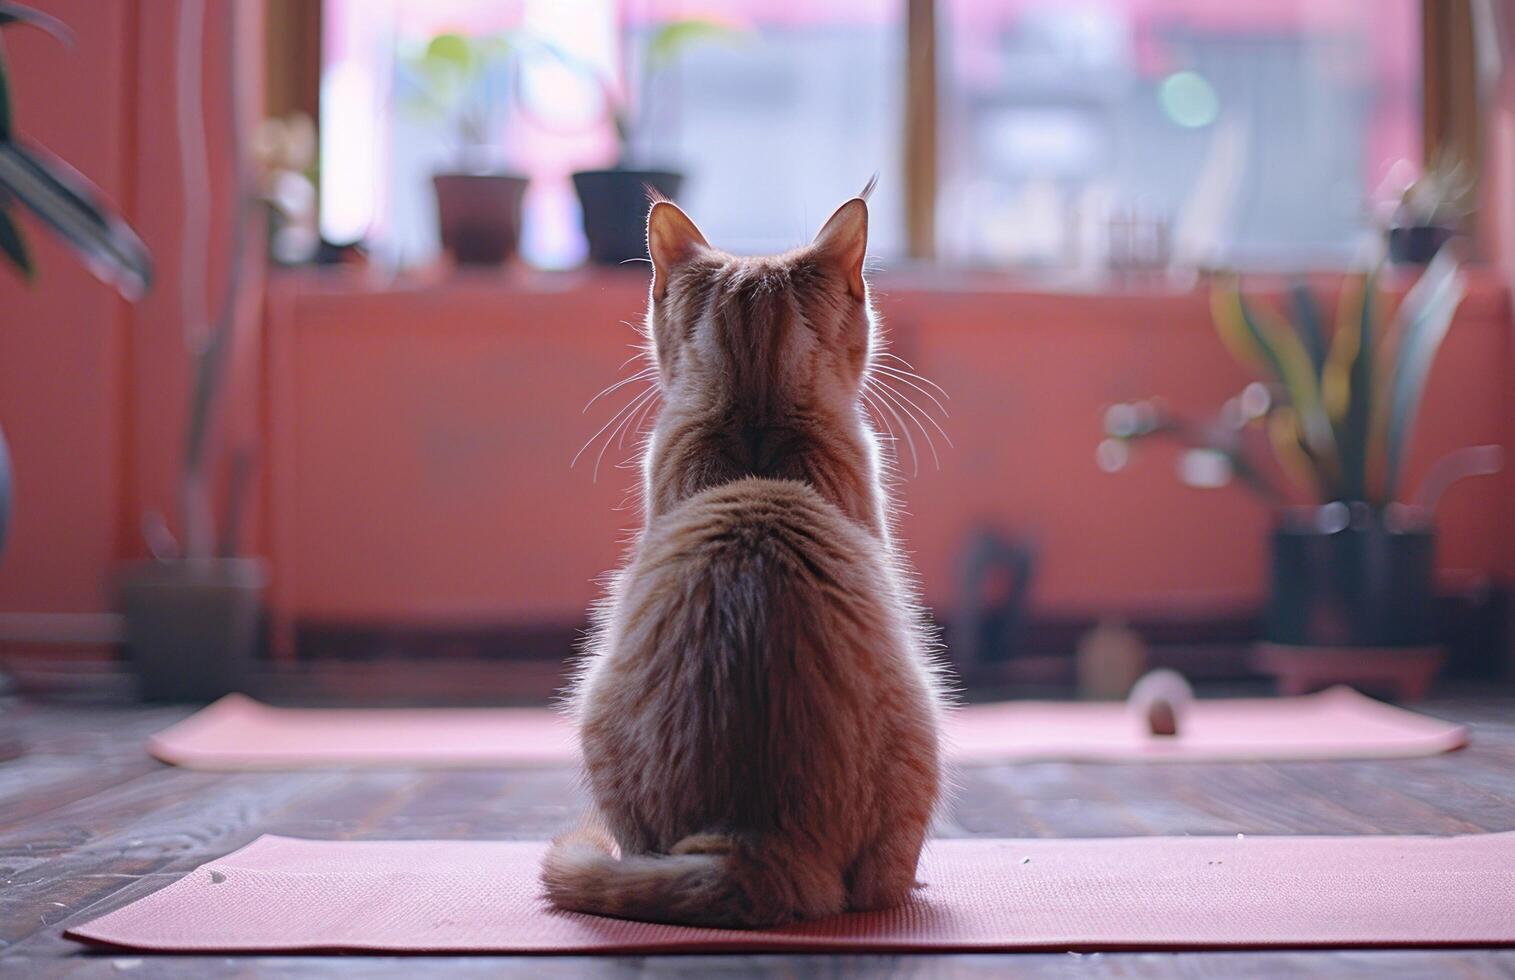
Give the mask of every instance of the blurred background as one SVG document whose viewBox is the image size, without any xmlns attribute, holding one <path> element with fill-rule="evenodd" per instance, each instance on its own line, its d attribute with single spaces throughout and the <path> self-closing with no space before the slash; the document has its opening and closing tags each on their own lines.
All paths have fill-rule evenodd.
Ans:
<svg viewBox="0 0 1515 980">
<path fill-rule="evenodd" d="M 639 260 L 648 185 L 676 199 L 720 248 L 751 254 L 799 246 L 876 172 L 870 243 L 874 300 L 891 340 L 894 393 L 879 419 L 899 468 L 900 534 L 968 694 L 1120 695 L 1147 666 L 1173 666 L 1203 685 L 1303 690 L 1340 680 L 1411 699 L 1432 683 L 1488 686 L 1512 674 L 1510 583 L 1515 582 L 1515 482 L 1503 460 L 1515 444 L 1515 69 L 1515 9 L 1500 0 L 120 0 L 0 0 L 0 666 L 11 689 L 57 696 L 202 700 L 236 689 L 276 699 L 467 702 L 542 701 L 558 687 L 592 603 L 638 522 L 635 449 L 655 409 L 634 379 L 648 274 Z"/>
</svg>

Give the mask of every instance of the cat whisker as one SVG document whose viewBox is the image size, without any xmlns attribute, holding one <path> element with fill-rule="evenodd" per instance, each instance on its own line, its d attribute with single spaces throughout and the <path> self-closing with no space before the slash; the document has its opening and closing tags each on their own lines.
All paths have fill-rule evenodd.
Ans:
<svg viewBox="0 0 1515 980">
<path fill-rule="evenodd" d="M 930 422 L 933 427 L 941 434 L 950 448 L 955 448 L 950 436 L 932 414 L 927 411 L 905 394 L 885 383 L 881 383 L 881 387 L 890 392 L 903 401 L 919 416 Z"/>
<path fill-rule="evenodd" d="M 882 349 L 875 352 L 875 356 L 889 358 L 899 362 L 912 371 L 916 370 L 915 366 L 910 362 L 902 357 L 886 349 Z"/>
<path fill-rule="evenodd" d="M 860 395 L 868 409 L 868 413 L 874 422 L 877 429 L 883 430 L 888 436 L 875 434 L 878 438 L 893 442 L 898 441 L 887 417 L 878 406 L 876 398 L 869 391 L 865 384 L 860 390 Z"/>
<path fill-rule="evenodd" d="M 910 386 L 923 394 L 933 402 L 946 418 L 950 418 L 950 414 L 940 400 L 928 390 L 908 378 L 885 367 L 876 365 L 872 368 L 894 380 Z"/>
<path fill-rule="evenodd" d="M 912 477 L 919 474 L 919 456 L 912 436 L 909 427 L 903 418 L 887 398 L 881 397 L 879 401 L 900 425 L 900 430 L 903 434 L 912 457 Z M 875 389 L 875 394 L 882 396 L 882 389 Z"/>
<path fill-rule="evenodd" d="M 624 379 L 613 383 L 600 391 L 581 409 L 581 414 L 585 414 L 597 401 L 606 396 L 627 385 L 651 378 L 656 372 L 655 367 L 648 367 Z"/>
<path fill-rule="evenodd" d="M 872 369 L 883 371 L 896 377 L 905 378 L 910 378 L 929 386 L 943 397 L 950 400 L 950 394 L 940 385 L 928 378 L 914 371 L 892 366 L 874 364 Z"/>
<path fill-rule="evenodd" d="M 650 385 L 648 389 L 640 393 L 625 405 L 588 440 L 575 455 L 570 465 L 571 468 L 576 465 L 579 459 L 606 431 L 619 422 L 624 414 L 640 405 L 640 401 L 648 392 L 656 390 L 657 385 Z"/>
<path fill-rule="evenodd" d="M 645 345 L 629 344 L 628 347 L 638 352 L 623 361 L 616 371 L 624 370 L 627 366 L 640 359 L 650 358 L 651 352 Z"/>
<path fill-rule="evenodd" d="M 940 460 L 931 434 L 920 417 L 922 410 L 910 400 L 885 384 L 877 383 L 877 391 L 887 402 L 891 403 L 916 424 L 926 441 L 936 468 L 940 470 Z M 925 417 L 940 429 L 933 418 L 928 413 Z"/>
<path fill-rule="evenodd" d="M 658 386 L 654 385 L 639 394 L 629 407 L 630 411 L 625 411 L 616 431 L 606 438 L 596 459 L 594 471 L 594 478 L 596 483 L 599 467 L 608 448 L 619 432 L 622 432 L 637 409 L 645 406 L 645 404 L 656 397 L 659 391 Z"/>
<path fill-rule="evenodd" d="M 652 409 L 658 402 L 657 397 L 646 401 L 640 410 L 634 423 L 622 429 L 618 442 L 618 448 L 624 448 L 624 441 L 628 433 L 632 433 L 633 439 L 643 435 L 643 426 Z"/>
</svg>

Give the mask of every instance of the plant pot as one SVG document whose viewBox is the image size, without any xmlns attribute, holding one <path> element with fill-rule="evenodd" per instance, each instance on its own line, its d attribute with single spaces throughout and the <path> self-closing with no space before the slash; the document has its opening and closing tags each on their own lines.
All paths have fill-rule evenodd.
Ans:
<svg viewBox="0 0 1515 980">
<path fill-rule="evenodd" d="M 671 171 L 617 168 L 573 173 L 573 179 L 583 213 L 583 224 L 589 247 L 589 259 L 596 264 L 611 265 L 647 257 L 646 223 L 651 204 L 648 194 L 649 187 L 669 198 L 675 197 L 682 183 L 683 174 Z"/>
<path fill-rule="evenodd" d="M 459 265 L 498 266 L 516 254 L 519 244 L 523 195 L 528 185 L 526 177 L 499 174 L 438 174 L 432 178 L 438 206 L 439 230 L 442 246 Z"/>
<path fill-rule="evenodd" d="M 1431 646 L 1437 642 L 1434 613 L 1435 530 L 1426 524 L 1403 530 L 1386 528 L 1379 515 L 1364 514 L 1344 528 L 1330 533 L 1316 528 L 1312 515 L 1290 515 L 1273 531 L 1270 599 L 1266 622 L 1266 639 L 1272 643 L 1293 646 L 1374 648 L 1407 648 Z"/>
<path fill-rule="evenodd" d="M 129 660 L 139 680 L 142 699 L 158 701 L 207 701 L 244 688 L 250 673 L 262 621 L 262 600 L 268 577 L 264 562 L 251 558 L 219 558 L 194 561 L 163 562 L 149 561 L 126 566 L 119 579 L 119 600 L 125 619 Z"/>
<path fill-rule="evenodd" d="M 1397 264 L 1416 265 L 1428 264 L 1444 244 L 1457 234 L 1456 229 L 1435 225 L 1392 226 L 1389 231 L 1388 248 L 1390 259 Z"/>
<path fill-rule="evenodd" d="M 0 430 L 0 556 L 3 556 L 11 505 L 12 491 L 11 471 L 9 458 L 3 430 Z"/>
</svg>

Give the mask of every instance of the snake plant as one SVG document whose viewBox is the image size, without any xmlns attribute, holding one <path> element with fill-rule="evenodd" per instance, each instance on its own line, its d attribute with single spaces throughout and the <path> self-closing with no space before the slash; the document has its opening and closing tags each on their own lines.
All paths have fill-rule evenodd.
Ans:
<svg viewBox="0 0 1515 980">
<path fill-rule="evenodd" d="M 1401 499 L 1408 449 L 1432 364 L 1466 290 L 1465 276 L 1452 247 L 1443 248 L 1393 310 L 1380 288 L 1378 269 L 1346 278 L 1335 304 L 1334 326 L 1328 329 L 1324 305 L 1306 283 L 1296 283 L 1287 294 L 1287 315 L 1245 295 L 1237 275 L 1217 275 L 1211 289 L 1211 314 L 1221 342 L 1259 379 L 1208 424 L 1194 424 L 1170 415 L 1157 400 L 1112 407 L 1099 457 L 1108 470 L 1124 465 L 1130 443 L 1149 437 L 1169 437 L 1218 464 L 1208 470 L 1235 478 L 1273 504 L 1295 498 L 1269 474 L 1276 471 L 1259 460 L 1256 443 L 1266 442 L 1286 478 L 1319 502 L 1363 503 L 1377 511 Z M 1498 468 L 1497 449 L 1484 447 L 1455 454 L 1433 471 L 1443 481 L 1450 468 L 1468 476 Z M 1266 439 L 1250 435 L 1261 429 Z"/>
</svg>

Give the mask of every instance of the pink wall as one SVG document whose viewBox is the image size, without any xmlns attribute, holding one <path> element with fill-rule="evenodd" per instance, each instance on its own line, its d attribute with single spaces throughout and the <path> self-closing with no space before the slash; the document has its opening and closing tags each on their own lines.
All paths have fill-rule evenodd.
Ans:
<svg viewBox="0 0 1515 980">
<path fill-rule="evenodd" d="M 274 282 L 262 348 L 255 291 L 245 311 L 220 457 L 238 447 L 270 459 L 253 547 L 274 557 L 276 608 L 286 616 L 411 620 L 576 619 L 597 590 L 593 578 L 614 565 L 635 512 L 618 509 L 635 474 L 610 468 L 597 483 L 567 462 L 608 413 L 578 411 L 618 371 L 644 298 L 639 276 L 583 275 L 458 279 L 444 286 L 380 289 L 297 276 Z M 1245 380 L 1213 340 L 1202 296 L 1153 292 L 1077 296 L 1011 290 L 992 280 L 917 282 L 883 278 L 880 303 L 902 354 L 951 391 L 953 449 L 904 485 L 902 531 L 934 601 L 950 588 L 953 548 L 982 521 L 1036 536 L 1044 552 L 1041 605 L 1083 608 L 1255 598 L 1261 586 L 1264 512 L 1238 491 L 1200 492 L 1175 485 L 1169 455 L 1155 450 L 1115 477 L 1093 467 L 1102 409 L 1112 400 L 1162 393 L 1179 409 L 1206 412 Z M 175 0 L 57 0 L 44 6 L 74 25 L 79 41 L 71 52 L 33 31 L 6 32 L 21 131 L 69 158 L 126 211 L 160 261 L 157 288 L 141 306 L 129 308 L 40 232 L 33 235 L 42 280 L 30 291 L 0 270 L 0 416 L 15 454 L 19 494 L 10 550 L 0 564 L 0 611 L 90 611 L 108 608 L 112 565 L 142 552 L 136 522 L 146 506 L 173 512 L 189 363 L 177 304 L 183 186 L 173 125 Z M 1415 469 L 1441 450 L 1483 440 L 1515 447 L 1511 322 L 1503 279 L 1481 275 L 1435 372 Z M 1508 478 L 1460 487 L 1446 504 L 1443 565 L 1515 577 L 1515 482 Z M 237 40 L 255 54 L 260 42 L 257 4 L 208 4 L 206 77 L 218 80 L 225 17 L 237 17 Z M 227 177 L 223 108 L 212 94 L 206 101 L 212 169 L 218 191 Z M 210 269 L 219 270 L 229 227 L 225 210 L 212 210 Z M 1508 227 L 1508 187 L 1491 217 Z"/>
<path fill-rule="evenodd" d="M 632 454 L 612 448 L 595 484 L 591 458 L 570 470 L 573 453 L 637 390 L 634 386 L 580 414 L 595 391 L 635 369 L 621 367 L 646 295 L 638 274 L 587 274 L 464 279 L 437 286 L 369 290 L 358 280 L 295 276 L 276 281 L 270 319 L 274 559 L 278 610 L 287 616 L 359 621 L 574 621 L 598 591 L 594 579 L 617 562 L 625 535 L 635 524 L 635 472 L 610 466 Z M 956 445 L 903 483 L 901 531 L 933 603 L 949 596 L 956 550 L 973 527 L 986 524 L 1030 535 L 1041 544 L 1040 605 L 1078 610 L 1245 602 L 1261 594 L 1268 513 L 1241 490 L 1199 491 L 1177 485 L 1171 452 L 1155 447 L 1118 476 L 1103 473 L 1093 464 L 1104 408 L 1113 401 L 1161 393 L 1178 411 L 1207 414 L 1248 380 L 1214 338 L 1204 295 L 1159 291 L 1080 295 L 1012 291 L 979 281 L 932 285 L 882 277 L 877 291 L 898 352 L 952 393 L 945 427 Z M 1411 469 L 1411 485 L 1432 457 L 1466 443 L 1509 442 L 1509 311 L 1502 288 L 1479 275 L 1437 366 Z M 1498 569 L 1510 534 L 1509 481 L 1460 486 L 1446 502 L 1442 565 L 1483 575 Z"/>
<path fill-rule="evenodd" d="M 129 310 L 110 288 L 96 282 L 67 251 L 33 223 L 25 225 L 39 271 L 37 287 L 29 290 L 8 268 L 0 269 L 0 421 L 12 450 L 17 488 L 12 536 L 0 565 L 0 609 L 35 611 L 96 610 L 107 604 L 103 574 L 121 549 L 122 497 Z M 135 33 L 136 4 L 74 0 L 47 4 L 48 10 L 74 26 L 78 39 L 71 50 L 39 31 L 11 28 L 5 34 L 18 130 L 69 160 L 120 206 L 129 206 L 134 196 L 132 50 L 124 41 Z"/>
<path fill-rule="evenodd" d="M 175 124 L 175 48 L 179 0 L 54 0 L 39 5 L 68 24 L 77 37 L 71 50 L 38 31 L 12 28 L 5 33 L 18 127 L 25 136 L 54 150 L 100 186 L 138 231 L 155 257 L 156 277 L 152 292 L 134 308 L 92 277 L 39 226 L 27 224 L 40 275 L 30 290 L 7 269 L 0 270 L 0 420 L 13 451 L 18 493 L 11 540 L 0 564 L 0 611 L 85 612 L 111 608 L 111 571 L 117 562 L 144 553 L 137 525 L 147 507 L 174 514 L 191 358 L 181 325 L 178 269 L 185 203 Z M 205 24 L 207 151 L 215 204 L 195 203 L 191 214 L 209 220 L 208 256 L 213 297 L 219 295 L 230 224 L 224 196 L 229 166 L 222 81 L 231 22 L 249 80 L 244 89 L 253 104 L 261 93 L 261 6 L 253 3 L 208 3 Z M 226 433 L 215 454 L 222 459 L 232 443 L 255 446 L 260 428 L 261 360 L 256 347 L 261 261 L 252 247 L 250 302 L 242 310 L 238 357 L 226 403 Z M 249 105 L 247 119 L 258 119 L 256 104 Z"/>
</svg>

